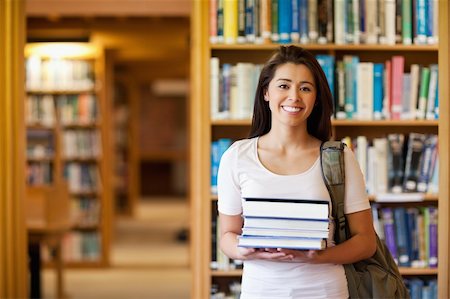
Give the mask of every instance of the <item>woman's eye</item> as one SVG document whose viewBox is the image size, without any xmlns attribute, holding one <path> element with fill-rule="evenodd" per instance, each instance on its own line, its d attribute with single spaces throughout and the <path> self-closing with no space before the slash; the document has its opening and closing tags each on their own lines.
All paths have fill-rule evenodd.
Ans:
<svg viewBox="0 0 450 299">
<path fill-rule="evenodd" d="M 287 89 L 288 87 L 289 86 L 285 84 L 281 84 L 280 86 L 279 84 L 279 88 L 283 89 Z"/>
<path fill-rule="evenodd" d="M 306 91 L 307 92 L 311 91 L 311 88 L 307 87 L 301 87 L 300 90 L 302 91 Z"/>
</svg>

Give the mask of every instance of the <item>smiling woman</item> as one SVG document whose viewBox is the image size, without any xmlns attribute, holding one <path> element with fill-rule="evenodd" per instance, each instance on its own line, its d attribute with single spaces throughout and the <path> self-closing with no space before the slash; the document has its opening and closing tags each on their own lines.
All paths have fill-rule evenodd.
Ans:
<svg viewBox="0 0 450 299">
<path fill-rule="evenodd" d="M 347 241 L 338 245 L 334 243 L 334 223 L 328 214 L 322 220 L 328 223 L 329 231 L 326 238 L 316 240 L 322 242 L 326 239 L 326 248 L 319 250 L 315 246 L 301 249 L 279 248 L 287 245 L 277 245 L 272 242 L 279 242 L 281 236 L 265 235 L 263 240 L 270 239 L 271 244 L 254 244 L 250 247 L 244 244 L 249 237 L 242 229 L 248 227 L 244 219 L 251 217 L 242 198 L 259 198 L 282 205 L 288 201 L 305 200 L 316 203 L 324 201 L 329 208 L 330 196 L 323 181 L 318 161 L 321 143 L 329 139 L 331 135 L 332 96 L 324 73 L 314 56 L 298 46 L 282 46 L 262 68 L 256 91 L 253 119 L 250 138 L 237 141 L 226 150 L 221 159 L 218 172 L 218 204 L 220 235 L 220 248 L 230 258 L 244 261 L 242 280 L 241 299 L 262 298 L 348 298 L 347 282 L 342 264 L 351 263 L 371 256 L 375 249 L 375 236 L 371 219 L 370 207 L 363 177 L 355 158 L 350 150 L 345 151 L 346 186 L 353 182 L 345 199 L 345 213 L 349 215 L 348 219 L 352 237 Z M 293 218 L 284 211 L 276 217 Z M 271 216 L 264 213 L 257 216 L 268 220 Z"/>
</svg>

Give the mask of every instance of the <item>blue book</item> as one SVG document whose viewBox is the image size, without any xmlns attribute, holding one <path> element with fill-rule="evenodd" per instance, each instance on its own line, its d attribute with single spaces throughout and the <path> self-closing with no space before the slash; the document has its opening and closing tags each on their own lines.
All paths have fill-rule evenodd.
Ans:
<svg viewBox="0 0 450 299">
<path fill-rule="evenodd" d="M 309 41 L 309 34 L 308 15 L 308 11 L 309 9 L 308 4 L 308 0 L 299 0 L 299 25 L 300 41 L 302 44 L 310 42 Z"/>
<path fill-rule="evenodd" d="M 414 42 L 416 44 L 425 44 L 427 40 L 427 19 L 426 4 L 426 0 L 416 0 L 415 4 L 415 17 L 416 15 L 415 21 L 416 35 L 415 33 Z"/>
<path fill-rule="evenodd" d="M 247 0 L 245 4 L 245 33 L 247 41 L 247 42 L 252 43 L 255 41 L 255 37 L 254 18 L 254 1 L 256 0 Z"/>
<path fill-rule="evenodd" d="M 328 84 L 329 84 L 330 90 L 333 97 L 333 101 L 334 105 L 332 106 L 336 107 L 334 97 L 335 92 L 334 75 L 335 63 L 334 56 L 330 55 L 329 55 L 320 54 L 315 56 L 317 60 L 321 66 L 326 76 Z"/>
<path fill-rule="evenodd" d="M 211 193 L 213 194 L 217 194 L 217 176 L 219 164 L 219 148 L 218 141 L 212 141 L 211 144 L 211 170 L 210 168 L 211 174 Z"/>
<path fill-rule="evenodd" d="M 374 118 L 377 119 L 382 119 L 382 116 L 384 92 L 383 85 L 384 87 L 384 64 L 382 63 L 375 63 L 374 66 L 374 78 L 373 89 L 374 93 L 373 97 L 374 101 Z"/>
<path fill-rule="evenodd" d="M 419 242 L 417 224 L 417 217 L 419 216 L 419 212 L 417 208 L 407 208 L 406 211 L 407 232 L 409 237 L 409 241 L 408 254 L 410 258 L 411 266 L 414 267 L 414 265 L 419 263 Z"/>
<path fill-rule="evenodd" d="M 404 207 L 400 207 L 393 210 L 394 216 L 394 223 L 395 227 L 396 239 L 399 266 L 403 266 L 406 267 L 410 266 L 410 258 L 408 252 L 409 252 L 408 248 L 410 247 L 409 236 L 407 229 L 406 210 Z"/>
<path fill-rule="evenodd" d="M 394 217 L 393 213 L 392 208 L 386 207 L 387 208 L 382 208 L 382 216 L 384 227 L 384 233 L 386 246 L 387 246 L 393 258 L 398 265 L 398 259 L 397 248 L 395 238 Z"/>
<path fill-rule="evenodd" d="M 291 13 L 292 18 L 291 29 L 290 37 L 292 42 L 294 43 L 298 43 L 300 39 L 299 32 L 299 11 L 300 7 L 299 6 L 299 1 L 301 0 L 291 0 L 292 14 Z"/>
<path fill-rule="evenodd" d="M 408 281 L 411 299 L 422 299 L 422 289 L 424 284 L 422 279 L 417 278 L 413 278 Z"/>
<path fill-rule="evenodd" d="M 291 18 L 292 12 L 292 2 L 288 0 L 284 0 L 286 1 L 279 1 L 278 5 L 279 13 L 278 23 L 279 27 L 279 42 L 282 43 L 290 43 L 291 39 L 290 35 L 292 30 L 292 16 Z"/>
</svg>

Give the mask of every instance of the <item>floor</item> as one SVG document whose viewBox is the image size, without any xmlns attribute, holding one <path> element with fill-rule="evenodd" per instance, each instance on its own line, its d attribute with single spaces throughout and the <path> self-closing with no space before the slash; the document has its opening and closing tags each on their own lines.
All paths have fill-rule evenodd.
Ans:
<svg viewBox="0 0 450 299">
<path fill-rule="evenodd" d="M 111 267 L 106 269 L 96 269 L 82 270 L 78 269 L 68 270 L 65 275 L 65 285 L 69 299 L 96 298 L 120 299 L 124 298 L 143 299 L 186 299 L 190 297 L 190 280 L 188 243 L 177 240 L 179 232 L 188 227 L 189 218 L 188 204 L 186 199 L 147 199 L 140 202 L 135 219 L 120 218 L 116 223 L 115 230 L 115 238 L 112 245 Z M 43 280 L 43 290 L 44 298 L 55 299 L 54 286 L 54 276 L 52 271 L 49 269 L 44 271 Z"/>
</svg>

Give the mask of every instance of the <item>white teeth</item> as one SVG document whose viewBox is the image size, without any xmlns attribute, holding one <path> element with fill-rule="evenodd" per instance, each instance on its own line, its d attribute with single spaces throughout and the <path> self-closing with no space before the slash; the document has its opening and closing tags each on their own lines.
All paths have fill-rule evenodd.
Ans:
<svg viewBox="0 0 450 299">
<path fill-rule="evenodd" d="M 283 106 L 282 107 L 283 109 L 288 112 L 297 112 L 301 110 L 301 108 L 299 107 Z"/>
</svg>

